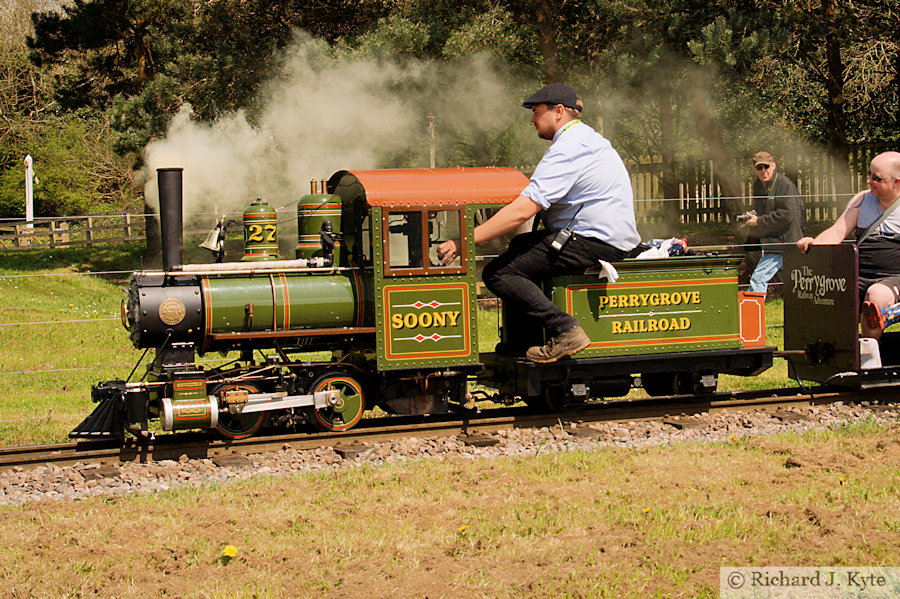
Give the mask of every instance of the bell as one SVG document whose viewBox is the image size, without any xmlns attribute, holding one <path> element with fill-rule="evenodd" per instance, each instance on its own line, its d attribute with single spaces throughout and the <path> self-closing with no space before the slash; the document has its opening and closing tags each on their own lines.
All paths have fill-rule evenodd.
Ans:
<svg viewBox="0 0 900 599">
<path fill-rule="evenodd" d="M 225 216 L 223 216 L 214 229 L 210 231 L 203 243 L 198 246 L 210 250 L 213 254 L 214 258 L 217 263 L 222 261 L 225 251 L 226 223 Z"/>
<path fill-rule="evenodd" d="M 219 249 L 219 224 L 214 229 L 210 231 L 206 238 L 204 242 L 199 245 L 199 247 L 207 249 L 213 252 L 217 252 Z"/>
</svg>

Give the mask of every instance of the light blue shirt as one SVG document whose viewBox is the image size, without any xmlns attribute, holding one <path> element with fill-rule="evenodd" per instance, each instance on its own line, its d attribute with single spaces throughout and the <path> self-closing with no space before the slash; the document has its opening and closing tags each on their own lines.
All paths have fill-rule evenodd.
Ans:
<svg viewBox="0 0 900 599">
<path fill-rule="evenodd" d="M 522 193 L 544 209 L 543 216 L 545 227 L 558 231 L 570 225 L 577 235 L 599 239 L 623 251 L 629 251 L 640 243 L 635 219 L 632 187 L 626 167 L 609 141 L 586 124 L 578 122 L 562 128 L 555 134 L 551 145 L 536 168 L 529 184 Z"/>
</svg>

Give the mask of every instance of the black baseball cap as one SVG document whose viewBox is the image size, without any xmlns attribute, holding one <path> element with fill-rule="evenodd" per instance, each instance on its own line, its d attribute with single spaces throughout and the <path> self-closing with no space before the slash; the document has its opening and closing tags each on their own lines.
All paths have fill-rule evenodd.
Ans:
<svg viewBox="0 0 900 599">
<path fill-rule="evenodd" d="M 561 104 L 567 108 L 578 109 L 577 102 L 577 94 L 572 88 L 562 83 L 555 83 L 544 87 L 528 98 L 523 102 L 522 106 L 529 109 L 538 104 L 547 104 L 554 105 Z"/>
</svg>

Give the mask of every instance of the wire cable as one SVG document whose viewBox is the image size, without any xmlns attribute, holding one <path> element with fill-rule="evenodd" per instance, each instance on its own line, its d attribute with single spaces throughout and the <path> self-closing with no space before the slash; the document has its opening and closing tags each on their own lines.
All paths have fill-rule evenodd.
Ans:
<svg viewBox="0 0 900 599">
<path fill-rule="evenodd" d="M 57 221 L 70 221 L 92 219 L 111 219 L 128 217 L 138 219 L 151 217 L 156 219 L 160 216 L 156 213 L 128 212 L 124 213 L 81 214 L 50 217 L 37 217 L 31 221 L 27 221 L 21 217 L 0 217 L 0 223 L 19 223 L 24 224 Z M 693 202 L 728 201 L 739 200 L 751 202 L 755 197 L 749 191 L 747 195 L 732 196 L 714 195 L 716 194 L 662 198 L 634 198 L 635 203 L 662 202 L 677 202 L 688 201 Z M 795 195 L 786 195 L 778 197 L 798 197 L 803 199 L 816 200 L 815 204 L 819 204 L 822 199 L 835 199 L 850 198 L 861 191 L 865 191 L 866 186 L 861 186 L 858 190 L 848 193 L 818 193 L 812 192 Z M 211 216 L 216 217 L 232 215 L 237 216 L 242 215 L 243 211 L 233 209 L 224 211 L 212 210 L 200 210 L 185 212 L 183 217 L 202 216 Z M 275 208 L 276 212 L 286 210 L 300 202 L 292 195 L 267 199 L 271 201 L 278 200 L 283 201 L 290 197 L 291 199 Z M 246 199 L 245 202 L 249 204 L 253 199 Z M 135 228 L 140 224 L 133 224 Z M 123 223 L 122 227 L 127 226 Z"/>
<path fill-rule="evenodd" d="M 34 321 L 11 323 L 0 323 L 0 326 L 19 326 L 38 325 L 63 324 L 97 322 L 119 321 L 119 318 L 113 317 L 108 318 L 89 319 L 71 320 L 45 321 Z"/>
<path fill-rule="evenodd" d="M 19 278 L 42 277 L 67 276 L 86 275 L 100 275 L 123 274 L 130 274 L 134 273 L 134 270 L 117 270 L 115 271 L 92 271 L 72 272 L 50 273 L 19 274 L 13 275 L 8 275 L 0 274 L 0 279 L 7 278 Z"/>
</svg>

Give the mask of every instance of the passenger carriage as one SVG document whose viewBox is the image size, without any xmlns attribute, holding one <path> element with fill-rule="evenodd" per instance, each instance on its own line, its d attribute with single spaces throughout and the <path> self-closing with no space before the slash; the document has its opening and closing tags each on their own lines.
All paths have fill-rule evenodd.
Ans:
<svg viewBox="0 0 900 599">
<path fill-rule="evenodd" d="M 859 323 L 860 303 L 858 292 L 858 248 L 850 242 L 837 245 L 811 245 L 807 254 L 789 247 L 784 254 L 784 289 L 785 349 L 791 368 L 789 374 L 800 379 L 837 387 L 866 388 L 896 384 L 900 377 L 900 332 L 886 331 L 879 342 L 869 339 L 861 339 Z"/>
</svg>

